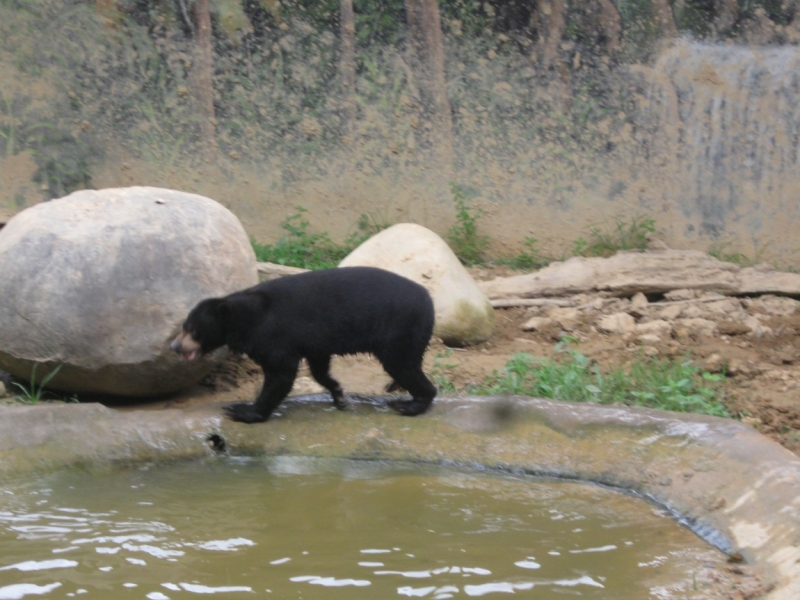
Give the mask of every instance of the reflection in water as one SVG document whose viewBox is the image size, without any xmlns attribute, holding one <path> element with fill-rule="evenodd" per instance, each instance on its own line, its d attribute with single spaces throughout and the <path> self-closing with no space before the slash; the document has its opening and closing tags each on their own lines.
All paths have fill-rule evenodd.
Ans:
<svg viewBox="0 0 800 600">
<path fill-rule="evenodd" d="M 222 594 L 228 598 L 250 593 L 306 599 L 414 597 L 436 599 L 514 594 L 539 598 L 561 598 L 564 594 L 590 598 L 695 597 L 691 578 L 700 560 L 717 560 L 718 554 L 658 510 L 640 500 L 594 486 L 429 469 L 424 471 L 374 463 L 283 458 L 266 460 L 226 459 L 96 475 L 67 472 L 0 489 L 0 600 L 38 596 L 109 598 L 128 597 L 154 600 L 187 597 L 192 594 Z"/>
</svg>

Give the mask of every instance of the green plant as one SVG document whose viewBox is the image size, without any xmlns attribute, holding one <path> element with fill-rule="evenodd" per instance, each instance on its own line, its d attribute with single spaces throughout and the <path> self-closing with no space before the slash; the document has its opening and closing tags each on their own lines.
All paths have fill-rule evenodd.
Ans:
<svg viewBox="0 0 800 600">
<path fill-rule="evenodd" d="M 456 222 L 447 233 L 447 239 L 451 248 L 459 259 L 465 264 L 469 265 L 478 263 L 483 259 L 484 253 L 489 243 L 488 236 L 478 234 L 477 222 L 480 212 L 476 214 L 467 206 L 465 190 L 457 184 L 451 182 L 450 187 L 456 209 Z"/>
<path fill-rule="evenodd" d="M 590 227 L 589 239 L 579 238 L 573 243 L 573 252 L 577 255 L 597 257 L 599 256 L 608 257 L 621 250 L 644 250 L 647 246 L 649 234 L 655 231 L 655 219 L 635 215 L 627 222 L 620 218 L 615 218 L 613 227 L 609 231 L 605 231 L 598 226 L 594 225 Z"/>
<path fill-rule="evenodd" d="M 388 220 L 377 218 L 370 213 L 361 213 L 357 223 L 357 230 L 348 236 L 343 244 L 338 244 L 331 240 L 328 232 L 314 233 L 309 232 L 310 224 L 306 217 L 308 210 L 301 206 L 295 206 L 297 212 L 288 216 L 279 226 L 288 233 L 275 244 L 260 244 L 253 239 L 251 242 L 257 258 L 260 261 L 315 270 L 335 267 L 339 262 L 357 247 L 373 235 L 392 225 Z"/>
<path fill-rule="evenodd" d="M 531 237 L 526 237 L 523 245 L 525 249 L 517 255 L 510 257 L 502 257 L 494 261 L 498 264 L 505 265 L 518 270 L 531 270 L 538 269 L 547 265 L 550 261 L 540 254 L 539 250 L 536 246 L 538 239 Z"/>
<path fill-rule="evenodd" d="M 515 394 L 571 401 L 585 401 L 603 404 L 618 403 L 656 408 L 673 411 L 699 413 L 726 417 L 730 416 L 719 399 L 724 393 L 725 375 L 704 372 L 690 359 L 679 362 L 660 359 L 638 359 L 626 370 L 618 367 L 602 372 L 598 365 L 581 353 L 569 347 L 570 339 L 556 345 L 553 355 L 548 359 L 537 359 L 526 353 L 515 354 L 503 369 L 487 377 L 482 386 L 474 391 L 486 395 Z"/>
<path fill-rule="evenodd" d="M 443 360 L 451 356 L 452 350 L 448 348 L 442 352 L 438 353 L 434 359 L 430 374 L 434 384 L 440 393 L 449 393 L 453 394 L 457 391 L 451 377 L 453 369 L 457 368 L 456 364 L 443 362 Z"/>
<path fill-rule="evenodd" d="M 730 240 L 725 241 L 717 240 L 711 244 L 707 252 L 711 256 L 719 260 L 733 263 L 740 266 L 749 266 L 753 264 L 752 260 L 746 255 L 742 253 L 728 251 L 731 244 Z"/>
<path fill-rule="evenodd" d="M 15 397 L 21 402 L 25 404 L 37 404 L 43 399 L 45 392 L 44 388 L 61 369 L 64 365 L 59 365 L 52 371 L 44 377 L 38 387 L 36 384 L 36 372 L 39 363 L 35 363 L 32 368 L 30 381 L 28 387 L 16 382 L 12 384 L 20 389 L 23 393 Z"/>
<path fill-rule="evenodd" d="M 348 247 L 336 245 L 326 232 L 320 233 L 309 233 L 310 222 L 305 217 L 307 210 L 301 206 L 295 206 L 297 212 L 288 216 L 279 226 L 288 234 L 273 245 L 252 243 L 258 261 L 274 262 L 278 264 L 313 269 L 334 268 L 349 252 Z"/>
</svg>

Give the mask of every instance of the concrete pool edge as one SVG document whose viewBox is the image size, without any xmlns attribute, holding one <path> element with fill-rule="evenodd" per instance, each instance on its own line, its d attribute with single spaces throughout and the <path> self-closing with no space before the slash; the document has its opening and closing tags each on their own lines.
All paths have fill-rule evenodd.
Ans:
<svg viewBox="0 0 800 600">
<path fill-rule="evenodd" d="M 630 490 L 652 499 L 671 510 L 698 533 L 727 553 L 739 553 L 776 587 L 767 597 L 776 600 L 800 598 L 800 458 L 749 427 L 732 420 L 651 410 L 556 402 L 527 398 L 439 398 L 430 414 L 410 420 L 387 411 L 380 402 L 353 402 L 350 411 L 335 411 L 325 396 L 294 398 L 281 405 L 281 414 L 268 423 L 248 426 L 223 419 L 218 403 L 186 409 L 116 411 L 97 404 L 17 406 L 0 407 L 0 481 L 72 466 L 97 466 L 207 456 L 223 448 L 234 454 L 269 455 L 281 454 L 368 459 L 404 460 L 481 467 L 593 482 Z"/>
</svg>

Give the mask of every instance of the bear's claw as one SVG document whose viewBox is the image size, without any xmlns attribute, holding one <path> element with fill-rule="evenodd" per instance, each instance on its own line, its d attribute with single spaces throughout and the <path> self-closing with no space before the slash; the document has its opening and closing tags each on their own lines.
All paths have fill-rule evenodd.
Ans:
<svg viewBox="0 0 800 600">
<path fill-rule="evenodd" d="M 267 421 L 270 415 L 265 416 L 263 415 L 255 409 L 255 404 L 253 403 L 242 402 L 229 404 L 223 407 L 225 412 L 232 420 L 245 423 L 257 423 Z"/>
</svg>

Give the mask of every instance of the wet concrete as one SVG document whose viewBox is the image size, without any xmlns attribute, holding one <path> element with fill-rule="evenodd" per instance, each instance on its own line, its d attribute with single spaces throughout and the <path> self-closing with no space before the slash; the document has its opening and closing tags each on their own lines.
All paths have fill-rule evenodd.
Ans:
<svg viewBox="0 0 800 600">
<path fill-rule="evenodd" d="M 385 408 L 380 399 L 360 399 L 344 412 L 334 410 L 326 396 L 308 396 L 288 400 L 269 423 L 247 426 L 224 419 L 217 403 L 185 410 L 117 411 L 95 404 L 0 407 L 0 481 L 67 467 L 102 468 L 128 462 L 149 461 L 154 462 L 201 456 L 216 452 L 259 455 L 297 455 L 413 461 L 471 466 L 595 482 L 634 491 L 672 510 L 680 520 L 717 547 L 756 566 L 765 580 L 776 584 L 769 600 L 800 598 L 800 459 L 749 427 L 732 420 L 651 410 L 564 403 L 526 398 L 439 398 L 429 414 L 416 418 L 402 418 Z"/>
</svg>

